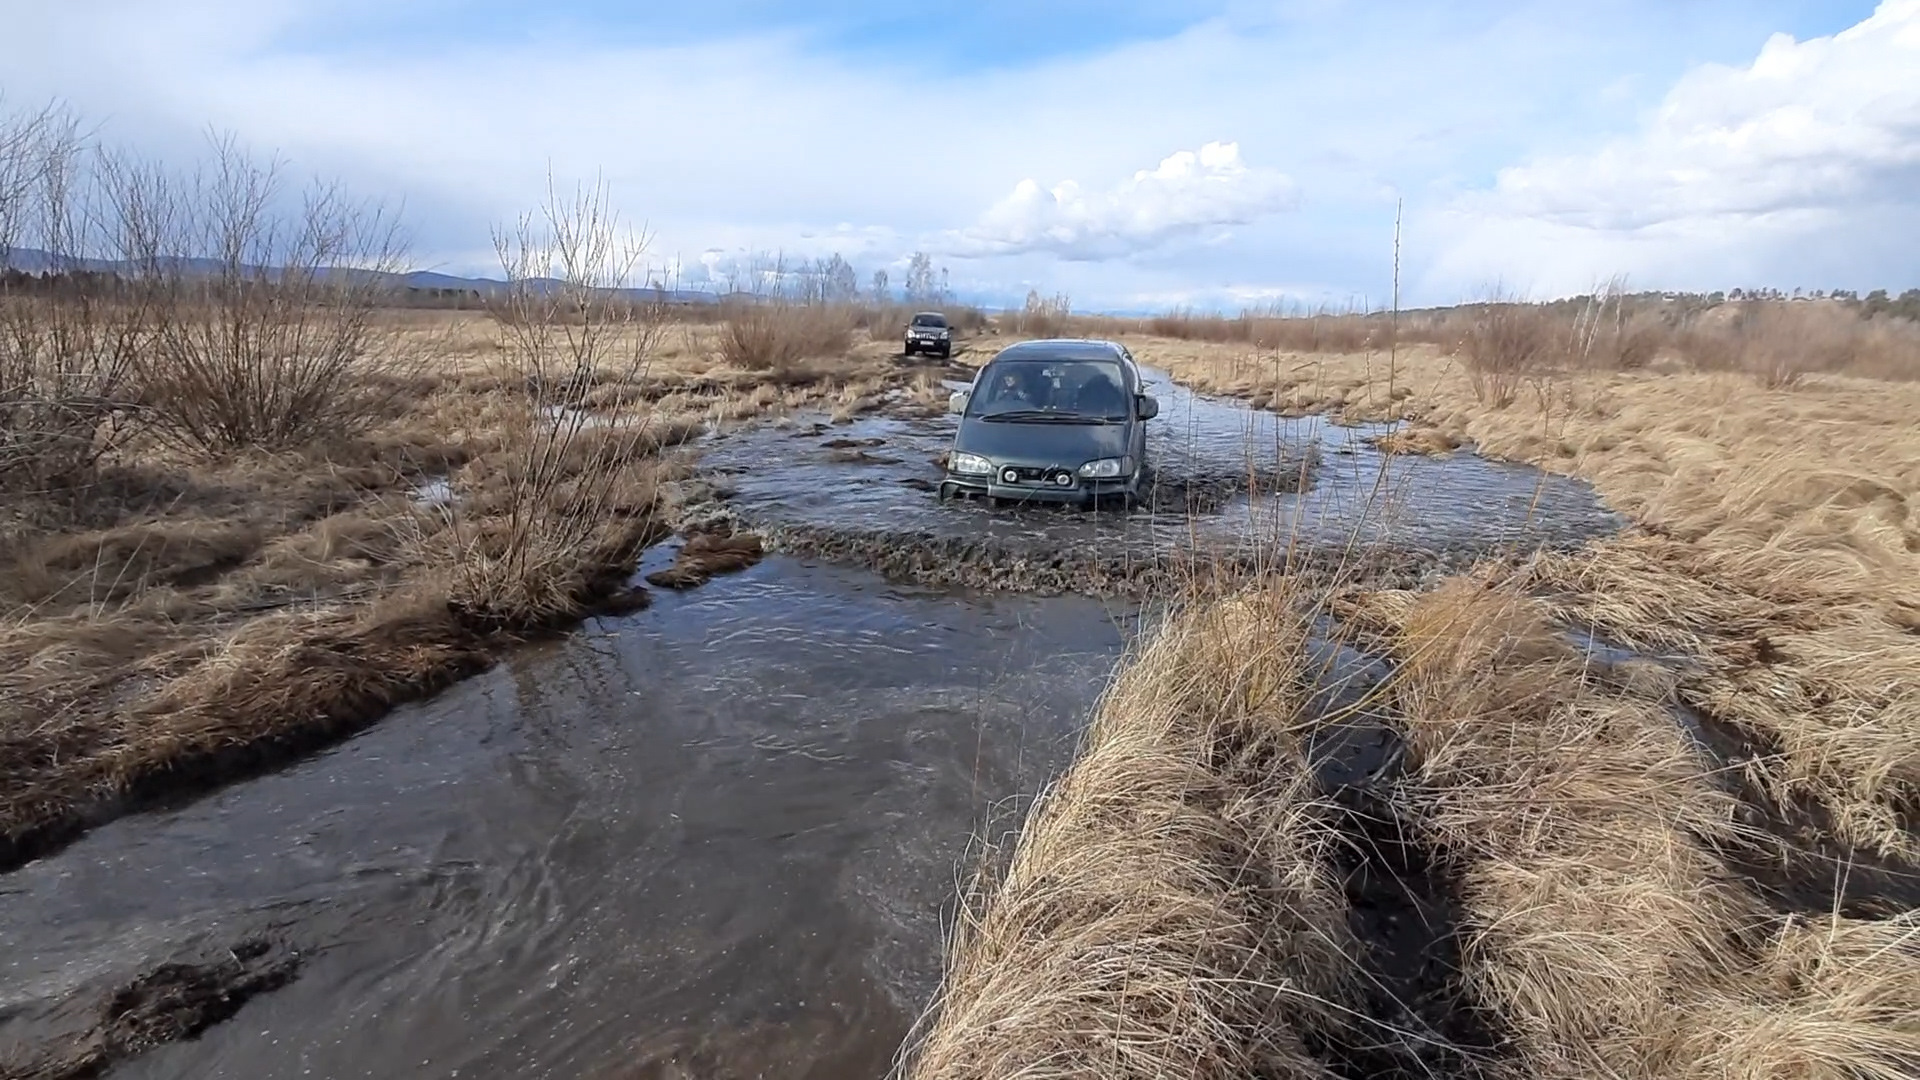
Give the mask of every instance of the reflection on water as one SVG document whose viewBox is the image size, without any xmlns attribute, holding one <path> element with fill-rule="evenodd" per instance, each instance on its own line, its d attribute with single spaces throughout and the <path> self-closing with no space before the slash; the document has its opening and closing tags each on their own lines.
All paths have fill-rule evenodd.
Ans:
<svg viewBox="0 0 1920 1080">
<path fill-rule="evenodd" d="M 307 953 L 301 978 L 201 1037 L 136 1058 L 115 1075 L 163 1077 L 428 1076 L 878 1076 L 938 978 L 943 908 L 950 909 L 970 836 L 1015 823 L 1024 803 L 1069 758 L 1077 730 L 1121 647 L 1123 627 L 1092 600 L 958 599 L 884 585 L 863 574 L 774 561 L 520 657 L 309 762 L 171 812 L 126 818 L 5 879 L 0 916 L 0 1042 L 34 1039 L 75 1023 L 68 993 L 112 986 L 191 947 L 265 932 Z"/>
</svg>

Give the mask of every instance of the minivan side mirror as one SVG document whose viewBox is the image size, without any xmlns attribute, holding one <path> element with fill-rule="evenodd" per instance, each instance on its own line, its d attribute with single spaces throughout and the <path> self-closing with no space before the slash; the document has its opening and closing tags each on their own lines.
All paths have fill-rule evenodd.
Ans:
<svg viewBox="0 0 1920 1080">
<path fill-rule="evenodd" d="M 948 412 L 955 414 L 964 414 L 970 399 L 970 391 L 957 391 L 950 396 L 948 404 Z"/>
<path fill-rule="evenodd" d="M 1149 420 L 1155 418 L 1159 411 L 1159 405 L 1156 398 L 1148 395 L 1142 394 L 1137 396 L 1137 414 L 1140 420 Z"/>
</svg>

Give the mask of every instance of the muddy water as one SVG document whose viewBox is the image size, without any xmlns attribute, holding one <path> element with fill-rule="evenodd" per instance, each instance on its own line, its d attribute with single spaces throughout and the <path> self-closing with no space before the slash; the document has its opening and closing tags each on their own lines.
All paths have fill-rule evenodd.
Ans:
<svg viewBox="0 0 1920 1080">
<path fill-rule="evenodd" d="M 172 810 L 126 818 L 0 881 L 0 1076 L 76 1045 L 111 992 L 170 962 L 270 964 L 296 975 L 199 1036 L 126 1058 L 115 1077 L 463 1076 L 646 1077 L 879 1076 L 936 984 L 943 927 L 975 838 L 1013 828 L 1026 803 L 1061 767 L 1133 625 L 1121 601 L 947 592 L 889 582 L 864 571 L 781 558 L 530 651 L 301 765 Z M 1617 526 L 1583 485 L 1473 458 L 1385 460 L 1364 440 L 1382 430 L 1286 420 L 1188 394 L 1156 375 L 1155 495 L 1141 511 L 1097 514 L 939 504 L 928 488 L 953 431 L 950 418 L 890 418 L 753 430 L 709 446 L 706 463 L 729 474 L 727 512 L 765 529 L 860 535 L 884 546 L 937 538 L 1039 554 L 1090 548 L 1149 554 L 1287 539 L 1326 544 L 1354 537 L 1441 553 L 1572 542 Z M 1326 766 L 1347 783 L 1381 765 L 1373 729 L 1360 724 L 1330 745 Z M 642 575 L 672 560 L 665 549 L 649 556 Z"/>
<path fill-rule="evenodd" d="M 201 1036 L 135 1058 L 114 1073 L 127 1077 L 466 1076 L 879 1076 L 938 976 L 943 905 L 950 907 L 969 838 L 1015 822 L 1021 801 L 1060 768 L 1122 641 L 1122 625 L 1093 600 L 970 599 L 882 584 L 868 575 L 778 559 L 511 661 L 305 764 L 173 811 L 125 819 L 0 882 L 0 1062 L 19 1063 L 50 1037 L 82 1025 L 108 989 L 176 956 L 215 954 L 233 941 L 262 937 L 305 958 L 298 978 Z"/>
<path fill-rule="evenodd" d="M 941 503 L 932 494 L 942 474 L 938 456 L 952 444 L 954 417 L 871 417 L 843 425 L 804 423 L 761 429 L 717 446 L 707 461 L 730 475 L 733 513 L 752 527 L 818 536 L 821 531 L 888 538 L 908 535 L 1033 552 L 1081 548 L 1148 556 L 1277 545 L 1396 545 L 1435 553 L 1476 554 L 1500 547 L 1563 546 L 1619 529 L 1623 523 L 1580 481 L 1462 453 L 1445 458 L 1387 457 L 1369 442 L 1392 425 L 1334 426 L 1321 417 L 1290 419 L 1190 392 L 1157 371 L 1146 370 L 1151 391 L 1161 403 L 1160 416 L 1149 424 L 1149 454 L 1157 481 L 1144 507 L 1132 512 L 1088 512 L 1019 506 L 988 513 L 972 503 Z"/>
</svg>

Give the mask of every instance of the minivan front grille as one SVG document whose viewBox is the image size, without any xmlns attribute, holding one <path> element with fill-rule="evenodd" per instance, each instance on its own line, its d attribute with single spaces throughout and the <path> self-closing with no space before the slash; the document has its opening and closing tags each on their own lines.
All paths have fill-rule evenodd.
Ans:
<svg viewBox="0 0 1920 1080">
<path fill-rule="evenodd" d="M 1073 474 L 1068 470 L 1057 468 L 1045 468 L 1021 466 L 1003 466 L 999 473 L 999 480 L 1006 484 L 1022 484 L 1045 485 L 1057 487 L 1070 487 L 1073 483 Z"/>
</svg>

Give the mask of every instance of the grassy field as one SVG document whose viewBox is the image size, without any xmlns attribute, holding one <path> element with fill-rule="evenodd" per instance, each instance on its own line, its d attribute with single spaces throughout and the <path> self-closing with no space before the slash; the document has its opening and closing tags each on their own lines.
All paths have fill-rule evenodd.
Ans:
<svg viewBox="0 0 1920 1080">
<path fill-rule="evenodd" d="M 897 388 L 929 408 L 945 402 L 935 375 L 907 368 L 842 312 L 823 340 L 818 322 L 791 320 L 773 335 L 774 356 L 758 357 L 727 338 L 734 323 L 693 324 L 626 311 L 587 321 L 500 318 L 476 312 L 369 311 L 356 355 L 326 383 L 325 419 L 287 439 L 253 435 L 209 446 L 176 437 L 164 418 L 201 421 L 187 401 L 274 403 L 272 372 L 242 363 L 204 387 L 173 388 L 129 370 L 114 386 L 115 416 L 95 418 L 94 453 L 60 477 L 35 473 L 53 439 L 17 459 L 0 529 L 0 866 L 15 863 L 149 798 L 221 782 L 338 738 L 386 711 L 484 667 L 505 646 L 597 612 L 645 602 L 627 583 L 641 549 L 669 535 L 695 481 L 681 443 L 711 427 L 807 406 L 849 418 Z M 7 405 L 16 417 L 51 413 L 61 387 L 23 377 Z M 47 297 L 6 297 L 6 314 L 17 327 L 53 325 Z M 758 549 L 707 540 L 690 545 L 689 560 L 738 565 Z M 700 581 L 708 568 L 689 566 L 675 580 Z"/>
<path fill-rule="evenodd" d="M 1249 340 L 1238 327 L 1090 323 L 1078 331 L 1124 338 L 1138 357 L 1191 386 L 1293 415 L 1407 422 L 1382 442 L 1394 453 L 1477 452 L 1587 479 L 1634 526 L 1572 553 L 1495 559 L 1426 593 L 1314 588 L 1277 578 L 1222 600 L 1198 596 L 1132 660 L 1106 698 L 1076 766 L 1040 803 L 1003 871 L 984 873 L 954 934 L 946 988 L 906 1059 L 918 1077 L 1106 1076 L 1909 1077 L 1920 1069 L 1920 599 L 1920 352 L 1784 366 L 1777 356 L 1702 364 L 1669 337 L 1627 366 L 1550 348 L 1504 349 L 1486 314 L 1462 313 L 1456 335 L 1388 350 L 1355 320 L 1330 338 L 1353 350 L 1320 354 Z M 1357 723 L 1393 746 L 1359 781 L 1329 779 L 1321 746 Z M 1389 659 L 1389 669 L 1351 686 L 1327 657 L 1341 642 Z M 1408 921 L 1430 933 L 1409 950 Z"/>
</svg>

